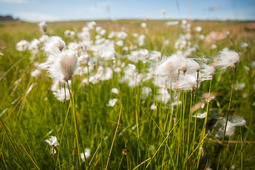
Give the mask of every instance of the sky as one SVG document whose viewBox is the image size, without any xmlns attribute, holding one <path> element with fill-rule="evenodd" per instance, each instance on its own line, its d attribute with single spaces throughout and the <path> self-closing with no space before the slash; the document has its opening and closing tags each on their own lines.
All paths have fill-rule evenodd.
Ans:
<svg viewBox="0 0 255 170">
<path fill-rule="evenodd" d="M 217 20 L 255 20 L 255 0 L 0 0 L 0 15 L 4 16 L 7 15 L 11 15 L 22 20 L 33 22 L 48 21 L 57 21 L 80 20 L 114 19 L 184 19 Z M 161 10 L 165 10 L 165 15 L 162 14 Z"/>
</svg>

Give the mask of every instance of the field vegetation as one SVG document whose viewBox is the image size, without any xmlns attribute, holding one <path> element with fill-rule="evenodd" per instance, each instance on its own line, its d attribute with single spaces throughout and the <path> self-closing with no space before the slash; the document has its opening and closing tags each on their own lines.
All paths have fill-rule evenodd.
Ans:
<svg viewBox="0 0 255 170">
<path fill-rule="evenodd" d="M 209 169 L 255 169 L 255 118 L 255 22 L 233 21 L 177 21 L 155 20 L 117 20 L 115 21 L 79 21 L 43 23 L 9 22 L 0 22 L 0 128 L 0 169 Z"/>
</svg>

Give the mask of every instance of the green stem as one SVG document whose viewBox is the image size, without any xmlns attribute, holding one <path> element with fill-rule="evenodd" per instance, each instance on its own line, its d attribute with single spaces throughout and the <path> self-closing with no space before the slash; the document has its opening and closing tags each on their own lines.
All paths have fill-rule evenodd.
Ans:
<svg viewBox="0 0 255 170">
<path fill-rule="evenodd" d="M 81 165 L 80 155 L 79 144 L 79 139 L 78 126 L 76 114 L 75 110 L 74 99 L 74 95 L 75 94 L 71 93 L 70 87 L 67 81 L 67 85 L 69 90 L 71 101 L 69 102 L 72 102 L 72 108 L 74 121 L 75 131 L 76 146 L 77 148 L 78 164 Z"/>
<path fill-rule="evenodd" d="M 208 102 L 207 105 L 207 110 L 206 108 L 207 112 L 203 126 L 202 133 L 199 144 L 202 145 L 199 147 L 203 147 L 204 139 L 206 138 L 204 138 L 206 130 L 206 126 L 209 113 L 209 108 L 210 102 Z M 198 156 L 197 169 L 199 166 L 201 155 L 202 154 L 200 150 Z M 209 89 L 209 95 L 210 97 L 212 83 L 212 79 L 211 78 Z"/>
<path fill-rule="evenodd" d="M 230 166 L 231 166 L 234 160 L 235 155 L 239 141 L 240 137 L 240 134 L 238 137 L 238 141 L 235 146 L 234 152 L 231 160 Z"/>
<path fill-rule="evenodd" d="M 235 75 L 236 75 L 234 70 L 234 73 L 232 81 L 231 90 L 230 99 L 227 111 L 227 116 L 225 125 L 224 130 L 224 132 L 222 140 L 222 145 L 220 146 L 220 150 L 222 148 L 224 143 L 226 131 L 228 121 L 229 117 L 230 109 L 232 101 L 233 91 L 233 87 L 235 79 Z M 219 160 L 220 160 L 221 158 L 222 152 L 220 152 Z M 219 167 L 220 161 L 219 161 L 218 162 L 217 170 Z"/>
<path fill-rule="evenodd" d="M 230 99 L 227 112 L 227 116 L 224 130 L 224 134 L 222 140 L 222 145 L 224 142 L 225 136 L 227 125 L 227 124 L 229 117 L 230 109 L 232 101 L 233 93 L 233 87 L 235 79 L 235 74 L 236 76 L 235 72 L 233 77 L 231 89 Z"/>
<path fill-rule="evenodd" d="M 241 170 L 245 169 L 244 168 L 244 160 L 243 147 L 243 131 L 242 127 L 240 127 L 241 131 Z"/>
</svg>

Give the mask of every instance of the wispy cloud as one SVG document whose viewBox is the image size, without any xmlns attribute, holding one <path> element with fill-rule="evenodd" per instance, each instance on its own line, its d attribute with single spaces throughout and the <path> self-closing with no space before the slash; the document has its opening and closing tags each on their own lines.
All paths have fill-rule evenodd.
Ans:
<svg viewBox="0 0 255 170">
<path fill-rule="evenodd" d="M 208 8 L 207 10 L 210 11 L 216 11 L 222 8 L 222 6 L 218 5 L 217 6 L 213 6 Z"/>
<path fill-rule="evenodd" d="M 35 22 L 36 21 L 54 21 L 59 20 L 59 18 L 51 15 L 42 13 L 30 12 L 19 12 L 14 14 L 15 17 L 19 17 L 22 20 L 31 21 Z"/>
<path fill-rule="evenodd" d="M 90 7 L 89 10 L 94 13 L 100 13 L 104 11 L 108 10 L 108 8 L 109 8 L 111 3 L 107 1 L 104 2 L 94 3 L 93 6 Z"/>
<path fill-rule="evenodd" d="M 29 1 L 25 0 L 0 0 L 0 2 L 5 3 L 26 3 Z"/>
</svg>

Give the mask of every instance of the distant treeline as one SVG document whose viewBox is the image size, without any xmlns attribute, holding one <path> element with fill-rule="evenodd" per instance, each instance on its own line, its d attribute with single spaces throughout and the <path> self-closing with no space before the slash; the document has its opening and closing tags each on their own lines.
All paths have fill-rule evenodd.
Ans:
<svg viewBox="0 0 255 170">
<path fill-rule="evenodd" d="M 13 18 L 13 16 L 9 15 L 5 16 L 0 16 L 0 21 L 17 21 L 20 19 L 18 18 Z"/>
</svg>

